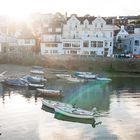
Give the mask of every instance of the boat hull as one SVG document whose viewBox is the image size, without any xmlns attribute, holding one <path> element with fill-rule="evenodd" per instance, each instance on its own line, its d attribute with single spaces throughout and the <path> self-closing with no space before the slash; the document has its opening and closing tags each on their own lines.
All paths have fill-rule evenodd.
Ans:
<svg viewBox="0 0 140 140">
<path fill-rule="evenodd" d="M 60 102 L 56 101 L 46 100 L 42 100 L 42 104 L 45 106 L 54 110 L 55 107 L 57 106 L 64 107 L 64 106 L 68 107 L 72 107 L 72 105 Z"/>
<path fill-rule="evenodd" d="M 38 95 L 37 93 L 38 96 L 49 97 L 55 97 L 53 98 L 57 97 L 55 98 L 59 97 L 63 97 L 64 96 L 61 92 L 61 90 L 53 90 L 41 89 L 37 89 Z"/>
<path fill-rule="evenodd" d="M 82 118 L 78 118 L 66 116 L 61 114 L 62 113 L 56 112 L 55 114 L 55 118 L 59 120 L 67 121 L 72 122 L 77 122 L 82 123 L 95 125 L 95 120 L 92 116 L 92 118 L 87 118 L 89 119 L 85 118 L 84 119 Z"/>
<path fill-rule="evenodd" d="M 55 107 L 55 113 L 57 114 L 61 114 L 61 115 L 73 118 L 82 119 L 93 119 L 94 118 L 92 113 L 87 115 L 85 113 L 81 113 L 85 111 L 80 110 L 80 114 L 79 112 L 78 114 L 75 108 L 68 108 L 68 110 L 71 109 L 71 111 L 67 111 L 67 107 L 66 109 L 65 107 L 61 109 L 62 108 Z"/>
<path fill-rule="evenodd" d="M 38 88 L 44 88 L 44 85 L 40 84 L 29 84 L 28 87 L 28 89 L 32 90 L 36 90 Z"/>
</svg>

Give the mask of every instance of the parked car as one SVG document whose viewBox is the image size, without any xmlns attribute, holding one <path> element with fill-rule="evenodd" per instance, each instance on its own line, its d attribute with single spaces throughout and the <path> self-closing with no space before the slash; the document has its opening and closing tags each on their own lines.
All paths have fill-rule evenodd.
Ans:
<svg viewBox="0 0 140 140">
<path fill-rule="evenodd" d="M 136 55 L 135 58 L 140 58 L 140 55 Z"/>
<path fill-rule="evenodd" d="M 134 54 L 129 54 L 131 53 L 127 54 L 115 54 L 115 57 L 118 58 L 136 58 L 136 55 Z"/>
</svg>

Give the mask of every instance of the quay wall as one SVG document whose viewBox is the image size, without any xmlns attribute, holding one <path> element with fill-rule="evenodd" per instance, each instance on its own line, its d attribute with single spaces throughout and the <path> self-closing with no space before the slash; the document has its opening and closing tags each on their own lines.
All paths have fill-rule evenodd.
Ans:
<svg viewBox="0 0 140 140">
<path fill-rule="evenodd" d="M 64 55 L 49 55 L 45 57 L 44 57 L 40 55 L 32 54 L 26 53 L 28 54 L 19 54 L 21 55 L 13 54 L 6 55 L 4 54 L 0 54 L 0 64 L 14 64 L 31 66 L 32 65 L 37 65 L 42 66 L 48 68 L 64 69 L 78 71 L 101 71 L 120 72 L 129 72 L 140 73 L 140 59 L 130 58 L 114 58 L 100 57 L 86 56 Z"/>
</svg>

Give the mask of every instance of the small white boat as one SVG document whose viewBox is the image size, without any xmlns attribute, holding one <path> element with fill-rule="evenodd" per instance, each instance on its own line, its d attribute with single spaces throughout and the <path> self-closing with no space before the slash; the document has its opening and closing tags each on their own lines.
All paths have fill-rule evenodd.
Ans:
<svg viewBox="0 0 140 140">
<path fill-rule="evenodd" d="M 43 89 L 37 88 L 38 94 L 38 96 L 53 97 L 63 97 L 63 95 L 61 90 L 53 90 L 49 89 L 51 90 L 47 89 Z"/>
<path fill-rule="evenodd" d="M 29 89 L 35 89 L 40 88 L 44 88 L 44 84 L 33 84 L 29 83 L 28 86 Z"/>
<path fill-rule="evenodd" d="M 75 72 L 76 77 L 78 75 L 91 75 L 93 73 L 91 72 L 82 72 L 79 71 Z"/>
<path fill-rule="evenodd" d="M 67 77 L 66 80 L 73 82 L 84 82 L 86 80 L 75 77 L 69 76 L 71 77 Z"/>
<path fill-rule="evenodd" d="M 43 75 L 44 73 L 43 68 L 39 66 L 33 66 L 31 70 L 30 69 L 30 73 L 34 74 L 38 74 Z"/>
<path fill-rule="evenodd" d="M 67 78 L 72 76 L 69 74 L 56 74 L 56 77 L 59 78 Z"/>
<path fill-rule="evenodd" d="M 64 106 L 68 107 L 72 107 L 72 105 L 68 104 L 62 102 L 49 100 L 43 99 L 42 101 L 42 105 L 44 105 L 44 106 L 49 108 L 53 110 L 54 112 L 54 108 L 59 106 L 60 107 L 64 107 Z"/>
<path fill-rule="evenodd" d="M 48 79 L 38 76 L 27 75 L 23 77 L 22 78 L 22 79 L 30 83 L 35 83 L 46 82 L 47 80 Z"/>
<path fill-rule="evenodd" d="M 98 77 L 95 79 L 102 81 L 111 81 L 112 79 L 104 77 Z"/>
<path fill-rule="evenodd" d="M 96 77 L 96 75 L 94 74 L 79 74 L 78 77 L 85 79 L 95 79 Z"/>
<path fill-rule="evenodd" d="M 78 108 L 72 107 L 68 107 L 62 106 L 64 107 L 59 106 L 55 106 L 55 114 L 59 114 L 69 117 L 73 118 L 86 119 L 93 119 L 94 117 L 95 112 L 93 110 L 93 112 L 85 110 Z"/>
</svg>

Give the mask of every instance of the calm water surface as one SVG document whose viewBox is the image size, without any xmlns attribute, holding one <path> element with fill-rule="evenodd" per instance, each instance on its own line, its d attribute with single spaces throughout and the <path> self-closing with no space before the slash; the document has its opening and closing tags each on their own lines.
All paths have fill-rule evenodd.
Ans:
<svg viewBox="0 0 140 140">
<path fill-rule="evenodd" d="M 53 114 L 42 109 L 42 98 L 36 96 L 34 91 L 30 91 L 23 89 L 16 89 L 0 86 L 0 131 L 3 135 L 0 135 L 0 140 L 64 140 L 140 140 L 140 85 L 140 78 L 136 77 L 114 77 L 111 83 L 99 82 L 76 83 L 72 83 L 64 80 L 56 79 L 58 80 L 49 80 L 46 87 L 53 89 L 63 89 L 65 97 L 60 101 L 72 104 L 76 103 L 77 106 L 85 109 L 90 110 L 95 106 L 102 116 L 95 118 L 97 122 L 103 122 L 94 128 L 93 128 L 91 124 L 59 120 L 55 118 Z"/>
</svg>

